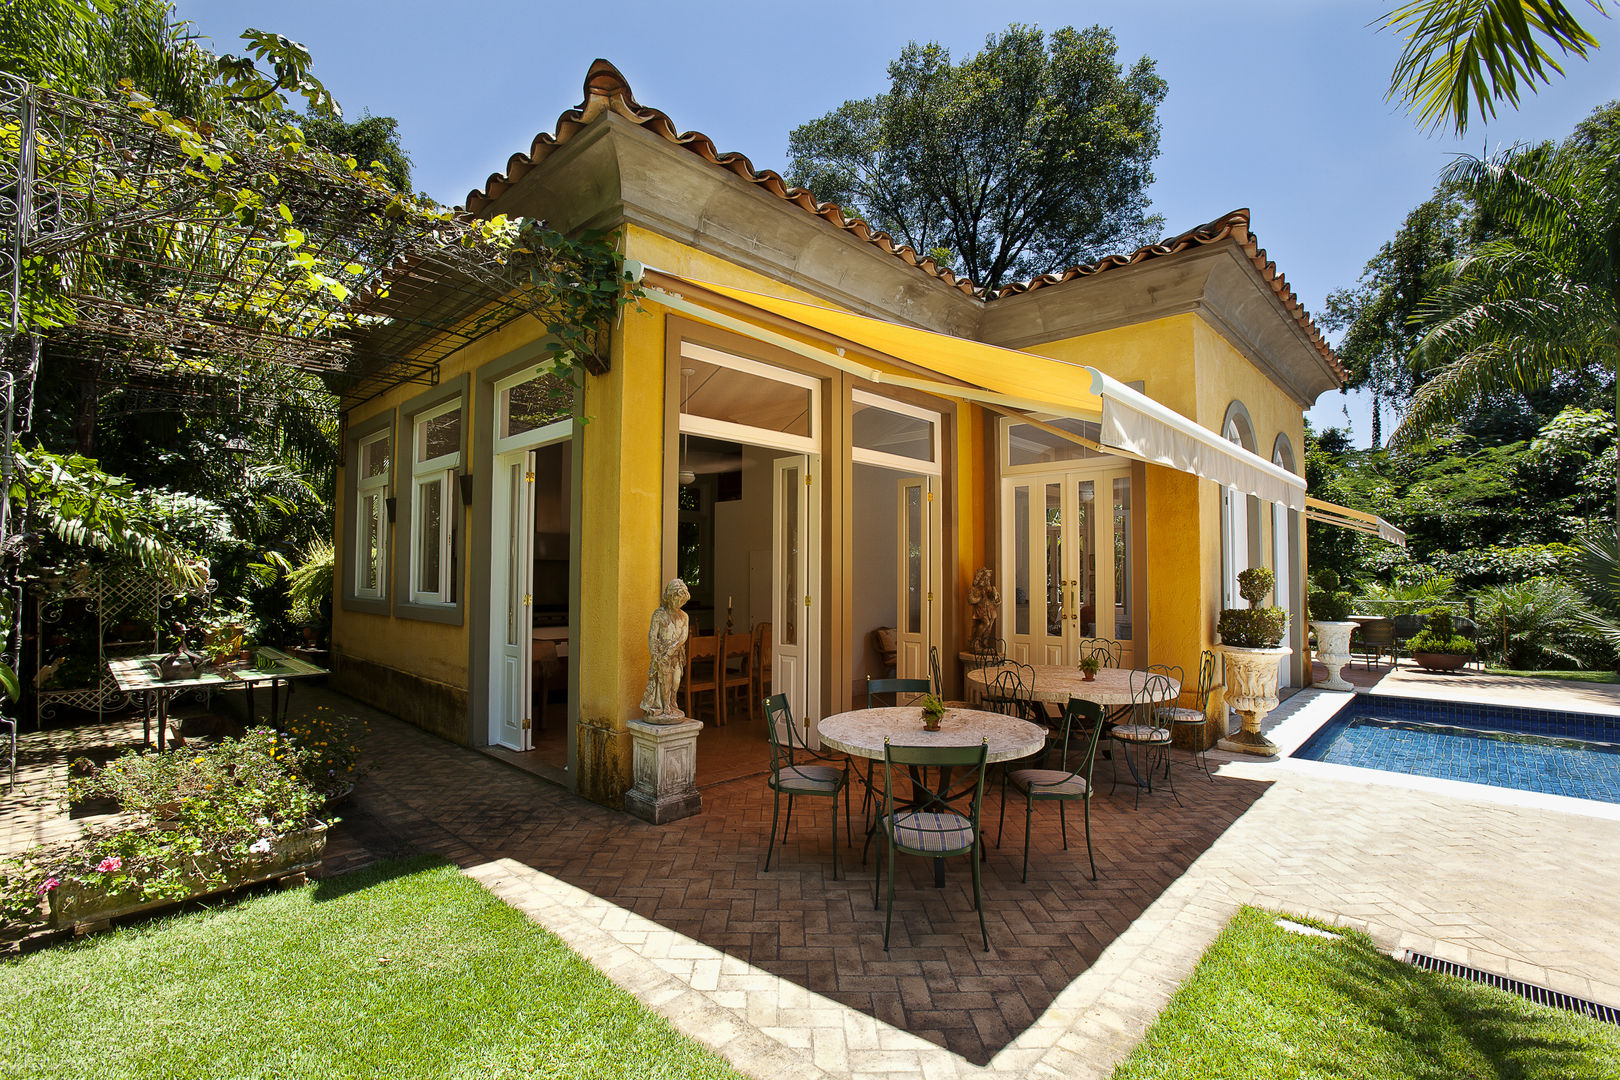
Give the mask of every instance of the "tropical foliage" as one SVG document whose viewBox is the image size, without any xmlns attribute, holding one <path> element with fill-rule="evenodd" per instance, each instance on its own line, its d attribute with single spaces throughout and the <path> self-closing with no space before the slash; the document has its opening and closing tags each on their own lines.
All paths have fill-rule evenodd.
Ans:
<svg viewBox="0 0 1620 1080">
<path fill-rule="evenodd" d="M 789 133 L 790 179 L 987 289 L 1156 239 L 1163 219 L 1146 214 L 1159 138 L 1158 108 L 1167 88 L 1149 57 L 1122 68 L 1113 32 L 1101 26 L 1052 32 L 1017 24 L 987 38 L 984 49 L 956 63 L 939 43 L 909 44 L 889 67 L 890 90 L 876 97 L 851 101 Z"/>
</svg>

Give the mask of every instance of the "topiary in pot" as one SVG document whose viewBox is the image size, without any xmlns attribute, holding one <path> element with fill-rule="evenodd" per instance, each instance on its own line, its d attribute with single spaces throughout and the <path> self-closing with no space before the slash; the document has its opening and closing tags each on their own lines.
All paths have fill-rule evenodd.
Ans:
<svg viewBox="0 0 1620 1080">
<path fill-rule="evenodd" d="M 1282 608 L 1258 606 L 1269 596 L 1275 580 L 1272 570 L 1254 567 L 1238 575 L 1239 592 L 1250 605 L 1248 609 L 1223 608 L 1217 626 L 1224 658 L 1226 701 L 1242 717 L 1242 729 L 1220 740 L 1218 745 L 1226 750 L 1272 756 L 1278 752 L 1276 745 L 1260 733 L 1260 722 L 1277 705 L 1279 661 L 1293 650 L 1280 645 L 1286 629 L 1287 615 Z"/>
<path fill-rule="evenodd" d="M 1352 690 L 1352 685 L 1341 677 L 1340 671 L 1350 660 L 1350 636 L 1356 624 L 1348 620 L 1352 602 L 1350 592 L 1339 590 L 1340 578 L 1336 571 L 1324 567 L 1314 575 L 1308 594 L 1309 617 L 1316 632 L 1318 658 L 1327 669 L 1328 677 L 1322 685 L 1325 689 L 1343 691 Z"/>
<path fill-rule="evenodd" d="M 1421 612 L 1425 620 L 1424 628 L 1406 642 L 1416 664 L 1428 670 L 1449 671 L 1461 670 L 1475 655 L 1475 644 L 1471 639 L 1457 633 L 1451 612 L 1446 607 L 1432 607 Z"/>
</svg>

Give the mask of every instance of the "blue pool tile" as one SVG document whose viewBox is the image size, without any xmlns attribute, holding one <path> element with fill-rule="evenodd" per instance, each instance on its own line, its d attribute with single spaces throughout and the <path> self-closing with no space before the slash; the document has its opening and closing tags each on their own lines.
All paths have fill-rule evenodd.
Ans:
<svg viewBox="0 0 1620 1080">
<path fill-rule="evenodd" d="M 1362 694 L 1351 699 L 1292 756 L 1376 769 L 1620 803 L 1620 717 Z"/>
</svg>

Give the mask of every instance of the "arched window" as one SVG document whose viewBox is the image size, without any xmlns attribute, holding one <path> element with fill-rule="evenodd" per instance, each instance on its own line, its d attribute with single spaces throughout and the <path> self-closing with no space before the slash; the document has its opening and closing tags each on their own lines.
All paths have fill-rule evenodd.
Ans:
<svg viewBox="0 0 1620 1080">
<path fill-rule="evenodd" d="M 1238 591 L 1237 575 L 1257 563 L 1255 545 L 1259 537 L 1258 499 L 1234 487 L 1227 487 L 1222 494 L 1222 607 L 1245 607 Z M 1257 452 L 1257 443 L 1251 418 L 1245 406 L 1240 401 L 1233 401 L 1228 407 L 1222 426 L 1223 437 L 1253 452 Z"/>
</svg>

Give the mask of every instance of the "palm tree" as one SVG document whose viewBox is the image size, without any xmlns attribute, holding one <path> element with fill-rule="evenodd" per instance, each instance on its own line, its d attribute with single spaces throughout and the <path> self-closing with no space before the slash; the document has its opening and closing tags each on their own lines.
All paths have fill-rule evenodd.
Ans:
<svg viewBox="0 0 1620 1080">
<path fill-rule="evenodd" d="M 1564 144 L 1512 149 L 1487 159 L 1461 156 L 1446 171 L 1443 178 L 1471 195 L 1486 221 L 1488 237 L 1447 268 L 1446 279 L 1419 314 L 1426 328 L 1413 359 L 1434 374 L 1420 386 L 1391 441 L 1392 447 L 1409 446 L 1475 401 L 1503 390 L 1531 391 L 1546 386 L 1559 375 L 1601 367 L 1614 370 L 1620 357 L 1620 105 L 1611 105 L 1589 117 Z M 1620 414 L 1620 383 L 1617 379 L 1617 410 Z M 1617 504 L 1620 508 L 1620 479 L 1617 475 Z"/>
<path fill-rule="evenodd" d="M 1520 80 L 1533 92 L 1535 82 L 1550 83 L 1549 72 L 1564 73 L 1554 53 L 1585 59 L 1599 44 L 1560 0 L 1414 0 L 1382 17 L 1380 25 L 1404 33 L 1407 41 L 1393 73 L 1388 98 L 1404 100 L 1409 110 L 1418 112 L 1418 126 L 1437 130 L 1450 127 L 1460 136 L 1467 128 L 1471 105 L 1476 105 L 1481 117 L 1494 117 L 1499 100 L 1516 109 L 1521 95 Z M 1584 0 L 1594 10 L 1608 18 L 1601 0 Z"/>
</svg>

